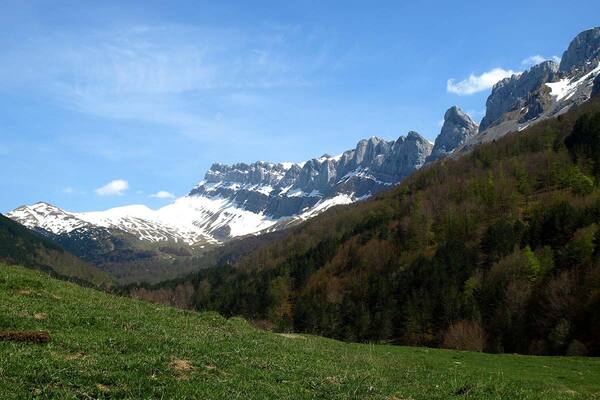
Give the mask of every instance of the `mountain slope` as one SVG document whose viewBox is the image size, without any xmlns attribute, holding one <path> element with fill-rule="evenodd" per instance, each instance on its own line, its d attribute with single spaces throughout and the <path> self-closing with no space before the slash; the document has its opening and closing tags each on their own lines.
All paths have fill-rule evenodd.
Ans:
<svg viewBox="0 0 600 400">
<path fill-rule="evenodd" d="M 390 340 L 406 344 L 441 345 L 452 336 L 456 325 L 470 327 L 469 339 L 487 351 L 560 354 L 578 351 L 600 354 L 600 321 L 598 317 L 600 281 L 600 189 L 598 184 L 600 164 L 600 97 L 556 119 L 544 121 L 524 131 L 481 146 L 460 159 L 439 161 L 415 173 L 397 188 L 359 204 L 333 209 L 284 234 L 281 239 L 256 249 L 233 265 L 203 271 L 190 278 L 161 285 L 155 290 L 174 290 L 183 283 L 195 286 L 190 303 L 199 309 L 215 309 L 227 315 L 239 315 L 271 321 L 276 328 L 315 333 L 351 340 Z M 564 143 L 566 136 L 590 141 L 567 147 Z M 596 113 L 591 122 L 574 122 L 586 113 Z M 153 299 L 153 291 L 139 292 L 133 294 Z"/>
<path fill-rule="evenodd" d="M 51 272 L 62 277 L 76 279 L 96 285 L 108 285 L 112 284 L 112 279 L 106 274 L 62 249 L 53 243 L 37 235 L 10 219 L 0 214 L 0 261 L 25 265 Z"/>
<path fill-rule="evenodd" d="M 457 397 L 496 399 L 517 398 L 527 400 L 585 399 L 594 398 L 600 390 L 597 377 L 600 373 L 600 361 L 588 358 L 549 358 L 486 354 L 394 346 L 349 344 L 312 336 L 292 334 L 276 334 L 258 330 L 238 318 L 227 320 L 213 313 L 191 313 L 110 295 L 52 279 L 40 273 L 17 267 L 0 266 L 0 336 L 8 330 L 21 332 L 21 336 L 32 331 L 48 331 L 50 338 L 49 345 L 0 340 L 0 363 L 2 370 L 0 397 L 4 399 L 43 398 L 108 398 L 313 399 L 443 399 Z"/>
</svg>

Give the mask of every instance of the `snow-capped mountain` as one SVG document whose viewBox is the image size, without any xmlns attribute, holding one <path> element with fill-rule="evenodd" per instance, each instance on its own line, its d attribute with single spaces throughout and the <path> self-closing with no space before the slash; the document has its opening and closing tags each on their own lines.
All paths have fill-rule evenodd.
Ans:
<svg viewBox="0 0 600 400">
<path fill-rule="evenodd" d="M 142 205 L 133 205 L 94 212 L 72 213 L 45 203 L 19 207 L 6 215 L 26 226 L 52 236 L 83 235 L 87 232 L 97 235 L 112 231 L 120 231 L 149 242 L 171 241 L 192 244 L 224 241 L 232 238 L 285 227 L 292 223 L 310 218 L 335 205 L 346 204 L 366 198 L 397 183 L 424 164 L 432 149 L 432 144 L 415 132 L 394 141 L 388 141 L 375 137 L 360 141 L 355 148 L 334 157 L 326 155 L 301 163 L 275 163 L 261 162 L 230 165 L 214 164 L 205 175 L 204 179 L 186 195 L 161 208 L 154 210 Z"/>
<path fill-rule="evenodd" d="M 193 243 L 209 239 L 194 231 L 187 231 L 162 220 L 154 210 L 142 205 L 137 205 L 114 208 L 106 211 L 96 212 L 71 213 L 44 202 L 39 202 L 30 206 L 21 206 L 6 215 L 12 219 L 31 229 L 57 236 L 71 234 L 75 232 L 89 232 L 103 228 L 108 231 L 117 230 L 130 234 L 142 240 L 151 242 L 168 241 L 182 241 L 188 243 Z"/>
</svg>

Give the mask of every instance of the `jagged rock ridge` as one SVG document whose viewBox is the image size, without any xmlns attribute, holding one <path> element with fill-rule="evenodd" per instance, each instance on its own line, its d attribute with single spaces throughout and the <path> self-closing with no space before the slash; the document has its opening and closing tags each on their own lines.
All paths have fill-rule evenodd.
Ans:
<svg viewBox="0 0 600 400">
<path fill-rule="evenodd" d="M 477 144 L 494 140 L 509 132 L 519 131 L 531 124 L 564 113 L 572 107 L 588 100 L 594 93 L 595 80 L 600 74 L 600 27 L 582 32 L 573 39 L 562 57 L 560 65 L 552 61 L 545 61 L 520 74 L 516 74 L 499 82 L 494 86 L 486 104 L 486 113 L 480 125 L 479 134 L 474 136 L 463 145 L 463 150 L 467 150 Z"/>
<path fill-rule="evenodd" d="M 327 155 L 313 159 L 301 164 L 277 164 L 261 162 L 250 164 L 237 164 L 230 166 L 214 164 L 206 174 L 204 180 L 190 192 L 189 196 L 203 196 L 211 198 L 222 198 L 234 201 L 246 210 L 266 215 L 276 219 L 297 215 L 326 199 L 337 196 L 344 195 L 354 198 L 360 198 L 374 194 L 384 188 L 399 182 L 405 177 L 423 165 L 432 148 L 428 141 L 415 132 L 409 132 L 407 136 L 394 141 L 388 141 L 375 137 L 359 141 L 355 148 L 334 157 Z"/>
<path fill-rule="evenodd" d="M 189 244 L 213 242 L 286 226 L 293 222 L 309 218 L 337 204 L 345 204 L 365 198 L 399 182 L 424 164 L 432 149 L 432 144 L 415 132 L 411 132 L 393 142 L 374 137 L 360 141 L 355 148 L 334 157 L 327 155 L 301 163 L 270 163 L 261 161 L 250 164 L 241 163 L 233 165 L 213 164 L 202 181 L 189 194 L 158 210 L 139 205 L 120 207 L 100 212 L 70 213 L 45 203 L 20 207 L 7 215 L 29 227 L 52 235 L 57 241 L 75 236 L 81 241 L 86 232 L 105 237 L 107 232 L 120 231 L 146 241 L 154 242 L 163 241 L 185 242 Z"/>
</svg>

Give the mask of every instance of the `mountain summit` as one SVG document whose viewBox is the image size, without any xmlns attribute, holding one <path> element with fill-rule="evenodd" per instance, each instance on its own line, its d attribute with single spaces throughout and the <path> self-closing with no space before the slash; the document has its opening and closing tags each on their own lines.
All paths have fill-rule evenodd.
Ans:
<svg viewBox="0 0 600 400">
<path fill-rule="evenodd" d="M 449 154 L 473 136 L 477 134 L 479 127 L 472 119 L 457 106 L 453 106 L 447 110 L 444 116 L 444 122 L 440 133 L 437 137 L 431 154 L 427 161 L 433 161 Z"/>
<path fill-rule="evenodd" d="M 567 49 L 563 54 L 560 65 L 559 72 L 567 74 L 572 73 L 574 69 L 584 69 L 594 61 L 598 61 L 600 58 L 600 27 L 596 27 L 582 32 L 574 38 Z"/>
</svg>

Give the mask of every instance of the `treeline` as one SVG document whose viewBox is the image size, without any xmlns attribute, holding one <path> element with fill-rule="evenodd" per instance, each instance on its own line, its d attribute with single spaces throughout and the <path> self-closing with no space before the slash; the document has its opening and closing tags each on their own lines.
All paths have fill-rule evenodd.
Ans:
<svg viewBox="0 0 600 400">
<path fill-rule="evenodd" d="M 332 210 L 286 233 L 282 239 L 260 247 L 232 265 L 220 265 L 181 280 L 166 282 L 159 286 L 130 288 L 130 295 L 202 310 L 216 310 L 227 316 L 242 315 L 277 330 L 307 332 L 351 341 L 378 341 L 412 345 L 440 346 L 480 351 L 540 354 L 600 355 L 600 112 L 600 102 L 597 98 L 578 109 L 492 143 L 475 148 L 468 156 L 437 162 L 415 173 L 398 187 L 367 202 Z"/>
</svg>

